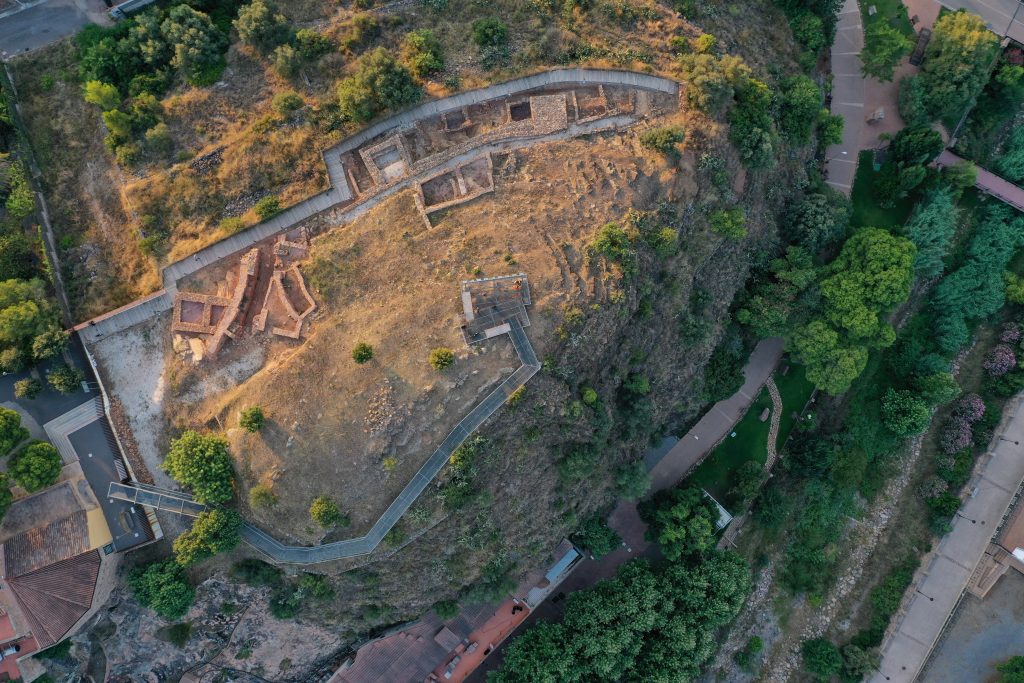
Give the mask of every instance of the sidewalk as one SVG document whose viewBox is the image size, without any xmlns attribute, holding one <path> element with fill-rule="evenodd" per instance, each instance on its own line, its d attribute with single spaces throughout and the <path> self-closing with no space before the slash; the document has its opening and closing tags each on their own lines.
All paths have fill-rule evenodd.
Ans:
<svg viewBox="0 0 1024 683">
<path fill-rule="evenodd" d="M 1024 479 L 1024 450 L 1012 442 L 1024 440 L 1024 402 L 1018 396 L 1008 408 L 1008 415 L 993 441 L 994 446 L 968 486 L 969 496 L 953 521 L 953 530 L 941 540 L 922 576 L 914 586 L 914 591 L 895 631 L 889 634 L 881 648 L 882 659 L 876 673 L 869 679 L 869 683 L 910 683 L 916 679 L 959 601 L 975 569 Z"/>
<path fill-rule="evenodd" d="M 831 114 L 843 116 L 844 126 L 842 142 L 829 147 L 826 152 L 826 170 L 827 184 L 847 196 L 851 194 L 865 121 L 865 82 L 862 76 L 859 54 L 864 44 L 863 30 L 860 11 L 857 0 L 846 0 L 839 15 L 836 35 L 831 54 L 833 78 Z"/>
</svg>

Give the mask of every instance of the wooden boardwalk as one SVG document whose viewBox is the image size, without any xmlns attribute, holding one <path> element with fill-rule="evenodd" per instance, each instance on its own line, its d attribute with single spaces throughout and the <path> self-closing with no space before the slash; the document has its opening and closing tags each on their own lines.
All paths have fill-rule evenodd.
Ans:
<svg viewBox="0 0 1024 683">
<path fill-rule="evenodd" d="M 983 192 L 992 196 L 1020 211 L 1024 212 L 1024 189 L 981 167 L 977 167 L 977 174 L 976 187 Z M 944 150 L 936 160 L 938 166 L 950 166 L 966 160 L 948 150 Z"/>
</svg>

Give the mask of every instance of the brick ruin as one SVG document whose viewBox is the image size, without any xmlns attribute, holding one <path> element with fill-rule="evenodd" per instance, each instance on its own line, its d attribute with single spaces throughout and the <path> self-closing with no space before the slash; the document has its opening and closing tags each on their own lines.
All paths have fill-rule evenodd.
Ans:
<svg viewBox="0 0 1024 683">
<path fill-rule="evenodd" d="M 236 269 L 221 283 L 217 294 L 178 291 L 174 300 L 171 328 L 175 334 L 175 349 L 183 352 L 188 348 L 195 361 L 215 357 L 229 339 L 238 339 L 251 327 L 251 332 L 265 332 L 268 327 L 272 335 L 293 339 L 301 339 L 304 322 L 318 308 L 306 285 L 298 263 L 308 256 L 309 240 L 306 228 L 300 227 L 278 237 L 273 243 L 256 246 L 242 256 Z"/>
</svg>

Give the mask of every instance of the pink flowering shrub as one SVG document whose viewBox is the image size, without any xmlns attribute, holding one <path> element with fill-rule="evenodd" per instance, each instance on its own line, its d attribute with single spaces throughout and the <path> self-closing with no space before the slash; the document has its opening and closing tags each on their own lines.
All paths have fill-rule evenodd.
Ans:
<svg viewBox="0 0 1024 683">
<path fill-rule="evenodd" d="M 940 434 L 940 447 L 944 453 L 951 454 L 956 453 L 972 445 L 973 437 L 972 425 L 984 415 L 986 405 L 979 395 L 971 393 L 964 396 L 955 404 L 951 415 L 945 424 Z"/>
<path fill-rule="evenodd" d="M 1017 344 L 1021 338 L 1021 331 L 1019 326 L 1015 323 L 1006 323 L 1000 336 L 1000 342 L 1012 345 Z"/>
<path fill-rule="evenodd" d="M 1017 360 L 1012 348 L 1006 344 L 1000 343 L 990 350 L 984 359 L 983 366 L 987 373 L 992 377 L 999 377 L 1005 375 L 1016 366 Z"/>
</svg>

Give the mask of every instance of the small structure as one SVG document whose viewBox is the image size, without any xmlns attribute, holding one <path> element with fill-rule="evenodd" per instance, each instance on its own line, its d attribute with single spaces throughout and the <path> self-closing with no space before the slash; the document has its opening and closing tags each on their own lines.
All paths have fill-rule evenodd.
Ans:
<svg viewBox="0 0 1024 683">
<path fill-rule="evenodd" d="M 456 167 L 454 171 L 445 171 L 432 175 L 416 185 L 415 203 L 428 229 L 433 227 L 428 217 L 431 213 L 470 201 L 494 190 L 493 171 L 493 164 L 490 154 L 486 154 Z"/>
<path fill-rule="evenodd" d="M 528 279 L 526 273 L 519 274 L 463 281 L 461 296 L 464 322 L 462 329 L 466 342 L 471 345 L 511 331 L 507 322 L 514 317 L 524 328 L 531 325 L 526 309 L 531 303 Z"/>
<path fill-rule="evenodd" d="M 968 583 L 968 591 L 980 598 L 984 598 L 1000 578 L 1011 568 L 1024 574 L 1024 499 L 1018 498 L 1017 502 L 976 567 Z"/>
</svg>

